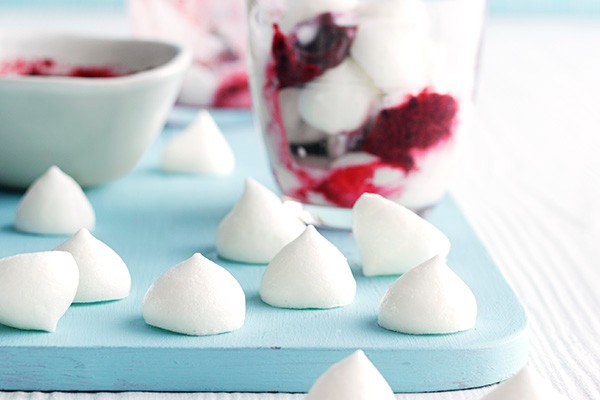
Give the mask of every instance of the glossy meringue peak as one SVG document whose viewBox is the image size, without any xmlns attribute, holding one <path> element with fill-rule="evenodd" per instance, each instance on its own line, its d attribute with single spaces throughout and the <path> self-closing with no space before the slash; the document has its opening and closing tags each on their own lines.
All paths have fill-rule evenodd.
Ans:
<svg viewBox="0 0 600 400">
<path fill-rule="evenodd" d="M 379 325 L 390 330 L 411 334 L 449 334 L 470 329 L 475 326 L 477 314 L 477 304 L 474 294 L 466 284 L 452 269 L 448 267 L 444 256 L 435 256 L 404 274 L 391 285 L 383 297 L 380 306 L 378 320 Z"/>
<path fill-rule="evenodd" d="M 79 278 L 76 262 L 70 253 L 62 251 L 50 251 L 48 252 L 26 253 L 0 259 L 0 323 L 12 327 L 25 330 L 38 330 L 54 332 L 60 319 L 70 306 L 76 294 Z"/>
<path fill-rule="evenodd" d="M 402 274 L 436 255 L 446 256 L 450 248 L 450 243 L 447 237 L 431 223 L 401 205 L 376 194 L 364 193 L 355 204 L 352 213 L 352 229 L 360 252 L 364 274 L 368 276 L 379 275 Z"/>
<path fill-rule="evenodd" d="M 218 226 L 216 238 L 216 248 L 221 257 L 236 261 L 250 263 L 268 263 L 283 247 L 301 234 L 305 227 L 296 214 L 285 207 L 282 202 L 275 194 L 252 178 L 248 178 L 245 183 L 244 191 L 234 208 L 227 214 Z"/>
<path fill-rule="evenodd" d="M 83 228 L 66 241 L 56 248 L 56 250 L 69 252 L 73 255 L 79 270 L 79 283 L 74 302 L 78 303 L 97 302 L 122 299 L 128 296 L 131 288 L 131 278 L 128 268 L 120 256 L 106 244 L 93 236 L 87 229 Z"/>
<path fill-rule="evenodd" d="M 481 399 L 484 400 L 567 400 L 567 398 L 556 391 L 552 385 L 541 377 L 538 373 L 529 366 L 526 366 L 515 375 L 500 384 Z"/>
<path fill-rule="evenodd" d="M 345 256 L 331 243 L 325 238 L 312 225 L 307 227 L 299 237 L 284 247 L 270 262 L 263 275 L 260 290 L 261 299 L 266 303 L 276 307 L 302 309 L 323 309 L 344 306 L 352 302 L 356 292 L 356 283 Z"/>
<path fill-rule="evenodd" d="M 209 260 L 199 253 L 195 253 L 191 258 L 180 263 L 169 269 L 158 278 L 147 291 L 143 301 L 143 317 L 147 324 L 167 330 L 188 335 L 213 335 L 233 331 L 241 328 L 244 324 L 246 307 L 244 292 L 237 280 L 224 268 Z"/>
<path fill-rule="evenodd" d="M 54 165 L 49 168 L 46 172 L 32 183 L 25 193 L 18 206 L 15 219 L 15 228 L 21 231 L 40 234 L 73 234 L 82 228 L 92 230 L 95 226 L 96 219 L 94 209 L 81 188 L 77 182 Z"/>
<path fill-rule="evenodd" d="M 161 167 L 164 171 L 170 172 L 211 175 L 230 175 L 235 169 L 235 156 L 224 135 L 208 111 L 202 109 L 196 118 L 182 133 L 172 136 L 165 146 L 162 154 Z"/>
<path fill-rule="evenodd" d="M 391 388 L 385 379 L 361 349 L 333 365 L 318 378 L 309 391 L 305 400 L 395 400 L 394 394 Z"/>
</svg>

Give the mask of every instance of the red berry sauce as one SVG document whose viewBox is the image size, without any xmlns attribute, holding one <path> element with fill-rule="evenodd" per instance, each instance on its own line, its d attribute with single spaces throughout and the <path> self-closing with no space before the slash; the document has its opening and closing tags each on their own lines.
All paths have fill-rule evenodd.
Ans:
<svg viewBox="0 0 600 400">
<path fill-rule="evenodd" d="M 248 76 L 246 72 L 242 70 L 243 71 L 235 71 L 223 78 L 216 90 L 212 100 L 212 106 L 220 108 L 250 108 L 252 103 L 249 89 Z"/>
<path fill-rule="evenodd" d="M 283 88 L 305 83 L 316 77 L 321 73 L 316 65 L 312 64 L 307 64 L 299 60 L 297 55 L 290 41 L 280 30 L 277 24 L 273 24 L 274 34 L 272 45 L 272 53 L 274 61 L 274 66 L 273 66 L 278 83 L 278 88 Z"/>
<path fill-rule="evenodd" d="M 306 63 L 317 65 L 320 70 L 326 70 L 340 64 L 349 53 L 350 47 L 356 35 L 357 27 L 338 25 L 332 13 L 324 13 L 311 20 L 302 23 L 297 25 L 291 37 L 300 60 Z M 298 37 L 300 29 L 314 29 L 316 26 L 316 33 L 312 39 L 307 43 L 302 43 Z"/>
<path fill-rule="evenodd" d="M 45 76 L 49 77 L 53 76 L 64 77 L 91 78 L 111 78 L 118 77 L 130 74 L 130 72 L 125 72 L 116 67 L 107 65 L 95 66 L 72 66 L 60 65 L 54 60 L 50 58 L 32 59 L 31 60 L 23 59 L 18 59 L 6 61 L 0 61 L 0 76 Z"/>
<path fill-rule="evenodd" d="M 80 66 L 78 67 L 73 67 L 68 71 L 68 76 L 72 77 L 91 78 L 110 78 L 119 77 L 123 75 L 121 72 L 117 72 L 114 67 L 106 66 Z"/>
<path fill-rule="evenodd" d="M 400 165 L 406 172 L 415 169 L 415 161 L 410 152 L 414 149 L 425 150 L 451 137 L 456 121 L 456 117 L 458 110 L 458 103 L 451 95 L 432 93 L 426 89 L 416 96 L 410 96 L 407 101 L 395 107 L 382 110 L 378 115 L 372 128 L 367 134 L 363 146 L 363 150 L 378 156 L 384 161 Z"/>
<path fill-rule="evenodd" d="M 356 32 L 356 26 L 341 26 L 336 24 L 333 14 L 327 13 L 318 16 L 313 19 L 297 25 L 288 37 L 279 28 L 277 24 L 273 24 L 274 34 L 272 44 L 272 53 L 275 73 L 280 89 L 291 86 L 301 85 L 313 79 L 322 74 L 328 69 L 340 64 L 348 54 Z M 303 43 L 299 40 L 298 31 L 311 25 L 317 25 L 315 37 L 309 43 Z"/>
<path fill-rule="evenodd" d="M 319 182 L 313 190 L 321 194 L 331 203 L 341 207 L 351 208 L 361 195 L 366 192 L 371 193 L 377 193 L 386 196 L 396 194 L 400 191 L 398 187 L 387 187 L 376 185 L 374 181 L 375 174 L 378 169 L 386 167 L 386 164 L 381 162 L 373 162 L 366 164 L 354 165 L 343 168 L 333 170 L 326 178 Z M 388 165 L 387 168 L 394 168 Z"/>
</svg>

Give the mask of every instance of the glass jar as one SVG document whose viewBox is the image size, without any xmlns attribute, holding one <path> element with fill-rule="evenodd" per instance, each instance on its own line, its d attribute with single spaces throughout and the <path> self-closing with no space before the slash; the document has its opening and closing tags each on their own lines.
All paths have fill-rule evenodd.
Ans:
<svg viewBox="0 0 600 400">
<path fill-rule="evenodd" d="M 193 63 L 185 77 L 179 99 L 179 103 L 196 106 L 226 108 L 249 108 L 251 103 L 246 66 L 247 31 L 246 27 L 245 6 L 242 0 L 128 0 L 127 5 L 129 17 L 134 34 L 140 37 L 172 41 L 183 45 L 191 49 L 193 54 Z"/>
<path fill-rule="evenodd" d="M 476 71 L 485 11 L 485 0 L 248 0 L 250 75 L 255 112 L 266 143 L 273 172 L 284 195 L 305 204 L 350 208 L 363 192 L 378 193 L 418 212 L 437 204 L 447 190 L 459 143 L 464 135 L 471 112 Z"/>
</svg>

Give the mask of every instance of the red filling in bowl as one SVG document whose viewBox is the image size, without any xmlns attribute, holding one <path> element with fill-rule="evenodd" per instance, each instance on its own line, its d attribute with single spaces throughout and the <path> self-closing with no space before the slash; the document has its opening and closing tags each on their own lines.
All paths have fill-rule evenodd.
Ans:
<svg viewBox="0 0 600 400">
<path fill-rule="evenodd" d="M 0 61 L 0 76 L 56 76 L 67 77 L 90 78 L 113 78 L 128 75 L 132 73 L 116 66 L 106 65 L 67 65 L 61 64 L 50 58 L 41 58 L 39 59 L 19 59 Z"/>
</svg>

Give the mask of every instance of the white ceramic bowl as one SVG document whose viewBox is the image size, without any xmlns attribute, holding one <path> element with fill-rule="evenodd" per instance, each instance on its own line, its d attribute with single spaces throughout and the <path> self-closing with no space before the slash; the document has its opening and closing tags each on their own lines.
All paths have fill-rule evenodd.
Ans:
<svg viewBox="0 0 600 400">
<path fill-rule="evenodd" d="M 180 89 L 182 78 L 191 58 L 188 51 L 176 45 L 153 41 L 104 39 L 70 36 L 31 34 L 0 34 L 0 64 L 5 61 L 50 58 L 61 64 L 81 66 L 111 66 L 134 72 L 128 75 L 111 78 L 88 78 L 45 76 L 0 76 L 0 185 L 21 188 L 26 187 L 52 165 L 57 165 L 84 186 L 95 186 L 123 176 L 133 168 L 161 130 Z"/>
</svg>

